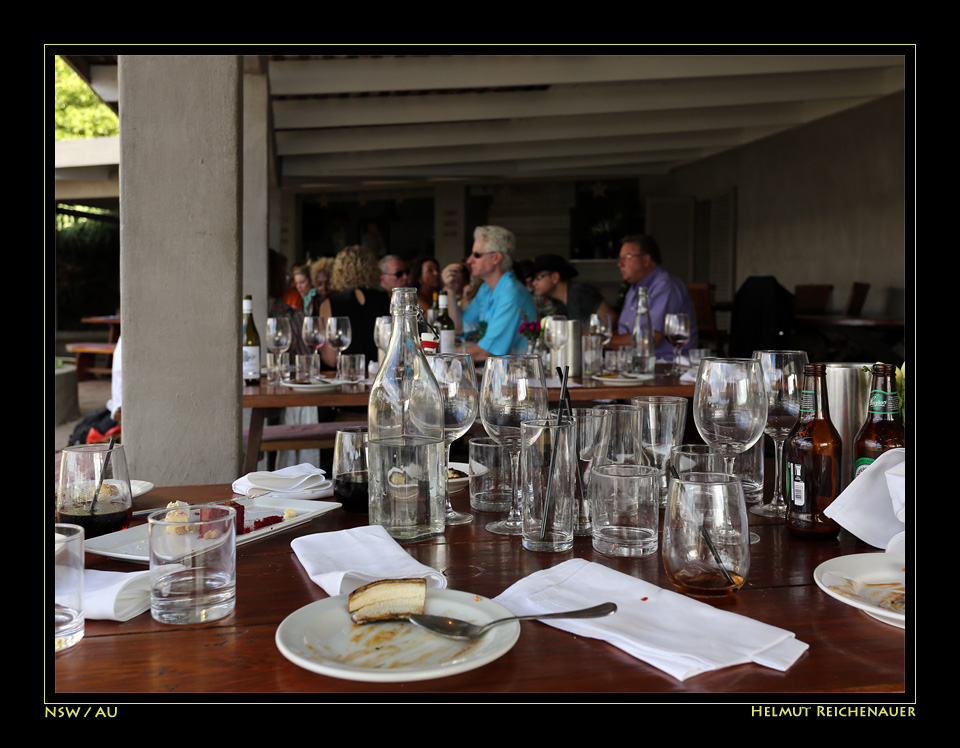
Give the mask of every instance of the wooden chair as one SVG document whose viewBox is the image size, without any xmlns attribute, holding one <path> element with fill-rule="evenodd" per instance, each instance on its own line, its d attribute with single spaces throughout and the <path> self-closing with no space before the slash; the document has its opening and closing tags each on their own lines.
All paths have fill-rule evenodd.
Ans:
<svg viewBox="0 0 960 748">
<path fill-rule="evenodd" d="M 861 316 L 870 287 L 870 283 L 854 282 L 844 311 L 844 316 L 857 317 Z"/>
<path fill-rule="evenodd" d="M 713 286 L 709 284 L 686 284 L 696 316 L 700 347 L 706 347 L 708 339 L 712 341 L 714 349 L 718 355 L 723 355 L 724 347 L 720 330 L 717 325 L 712 300 Z"/>
<path fill-rule="evenodd" d="M 821 284 L 812 284 L 810 285 L 796 285 L 795 290 L 795 297 L 794 310 L 795 314 L 826 314 L 830 295 L 833 290 L 833 285 Z"/>
</svg>

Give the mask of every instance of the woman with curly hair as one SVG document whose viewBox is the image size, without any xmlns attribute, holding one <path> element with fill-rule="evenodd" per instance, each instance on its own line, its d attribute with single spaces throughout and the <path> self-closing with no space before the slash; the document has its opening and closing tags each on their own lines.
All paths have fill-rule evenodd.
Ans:
<svg viewBox="0 0 960 748">
<path fill-rule="evenodd" d="M 376 256 L 372 251 L 358 244 L 342 249 L 335 258 L 330 279 L 331 293 L 320 305 L 320 316 L 327 318 L 341 316 L 351 319 L 352 340 L 347 352 L 352 354 L 361 353 L 365 354 L 367 361 L 375 360 L 379 357 L 374 339 L 375 318 L 390 314 L 390 303 L 388 295 L 379 288 L 379 268 Z M 326 345 L 320 352 L 325 365 L 336 368 L 336 352 Z"/>
</svg>

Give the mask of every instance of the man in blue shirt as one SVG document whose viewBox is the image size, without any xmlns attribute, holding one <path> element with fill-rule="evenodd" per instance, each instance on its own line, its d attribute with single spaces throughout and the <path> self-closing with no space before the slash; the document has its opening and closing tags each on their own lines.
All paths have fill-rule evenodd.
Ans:
<svg viewBox="0 0 960 748">
<path fill-rule="evenodd" d="M 651 321 L 655 332 L 657 358 L 673 361 L 673 347 L 663 336 L 664 320 L 667 313 L 686 313 L 690 319 L 691 334 L 689 342 L 684 346 L 685 350 L 698 347 L 698 333 L 695 311 L 685 284 L 660 266 L 662 260 L 660 250 L 653 237 L 644 235 L 632 235 L 623 238 L 618 263 L 622 277 L 630 286 L 625 298 L 618 325 L 618 334 L 611 340 L 614 345 L 629 345 L 636 311 L 638 287 L 643 286 L 648 289 Z"/>
<path fill-rule="evenodd" d="M 537 320 L 536 303 L 522 282 L 518 280 L 512 270 L 515 239 L 513 233 L 499 226 L 480 226 L 475 229 L 473 249 L 465 264 L 472 277 L 481 279 L 483 283 L 475 296 L 462 311 L 453 303 L 448 309 L 460 328 L 459 316 L 464 326 L 480 326 L 483 332 L 477 343 L 466 348 L 478 362 L 489 356 L 525 352 L 526 341 L 519 331 L 525 313 L 527 320 Z M 447 265 L 442 274 L 443 283 L 451 299 L 458 290 L 459 264 Z"/>
</svg>

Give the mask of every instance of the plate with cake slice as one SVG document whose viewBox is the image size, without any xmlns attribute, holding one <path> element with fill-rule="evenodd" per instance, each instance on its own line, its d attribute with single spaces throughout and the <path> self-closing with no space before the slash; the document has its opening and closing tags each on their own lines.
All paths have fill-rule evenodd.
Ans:
<svg viewBox="0 0 960 748">
<path fill-rule="evenodd" d="M 395 616 L 418 612 L 453 617 L 481 624 L 513 615 L 507 608 L 484 597 L 457 590 L 426 588 L 422 580 L 383 580 L 346 594 L 310 603 L 289 615 L 278 627 L 275 639 L 278 649 L 288 660 L 307 670 L 340 679 L 370 682 L 407 682 L 441 678 L 482 667 L 507 653 L 520 637 L 520 623 L 515 621 L 495 627 L 478 639 L 464 642 L 437 635 Z"/>
</svg>

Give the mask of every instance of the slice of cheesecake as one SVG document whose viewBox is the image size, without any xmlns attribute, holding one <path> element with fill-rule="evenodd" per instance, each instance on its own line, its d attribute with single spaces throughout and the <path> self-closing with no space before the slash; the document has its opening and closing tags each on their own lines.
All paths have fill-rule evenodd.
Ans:
<svg viewBox="0 0 960 748">
<path fill-rule="evenodd" d="M 422 578 L 383 580 L 371 583 L 357 589 L 349 595 L 348 610 L 354 622 L 359 623 L 400 618 L 423 613 L 426 593 L 426 581 Z"/>
</svg>

